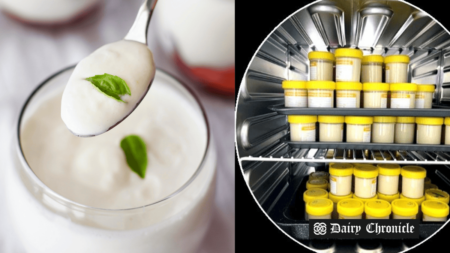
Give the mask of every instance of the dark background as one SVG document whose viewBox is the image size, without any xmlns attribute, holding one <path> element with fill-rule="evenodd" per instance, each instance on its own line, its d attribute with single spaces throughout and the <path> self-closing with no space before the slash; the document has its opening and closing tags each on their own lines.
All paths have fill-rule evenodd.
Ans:
<svg viewBox="0 0 450 253">
<path fill-rule="evenodd" d="M 245 71 L 254 54 L 260 45 L 273 29 L 277 26 L 286 18 L 294 12 L 314 1 L 287 0 L 267 1 L 243 0 L 245 1 L 236 1 L 236 97 L 238 93 L 238 89 Z M 293 241 L 284 234 L 268 219 L 255 202 L 242 176 L 241 170 L 236 159 L 235 165 L 236 173 L 236 200 L 237 204 L 236 221 L 236 252 L 311 252 L 305 248 Z M 445 4 L 448 1 L 414 0 L 406 1 L 411 3 L 429 14 L 442 24 L 445 28 L 450 28 L 450 13 Z M 407 252 L 441 252 L 448 251 L 448 247 L 450 240 L 446 235 L 450 232 L 450 227 L 447 225 L 437 234 L 421 245 Z M 442 245 L 441 250 L 435 251 L 429 249 L 437 248 Z"/>
</svg>

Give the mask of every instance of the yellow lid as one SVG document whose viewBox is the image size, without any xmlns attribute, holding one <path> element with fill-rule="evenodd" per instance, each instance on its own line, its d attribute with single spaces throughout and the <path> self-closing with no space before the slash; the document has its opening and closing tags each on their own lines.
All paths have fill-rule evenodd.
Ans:
<svg viewBox="0 0 450 253">
<path fill-rule="evenodd" d="M 309 202 L 307 202 L 306 207 L 306 212 L 310 215 L 321 216 L 329 214 L 333 211 L 333 202 L 329 199 L 319 198 L 321 199 L 315 199 Z"/>
<path fill-rule="evenodd" d="M 373 217 L 382 217 L 389 216 L 391 213 L 391 207 L 390 203 L 384 200 L 376 199 L 378 200 L 370 200 L 365 202 L 365 211 L 366 215 L 369 215 Z"/>
<path fill-rule="evenodd" d="M 390 84 L 390 91 L 412 91 L 416 92 L 417 90 L 417 84 L 411 83 L 394 83 Z"/>
<path fill-rule="evenodd" d="M 362 63 L 383 63 L 384 59 L 383 56 L 379 55 L 366 55 L 368 56 L 363 56 L 362 61 Z"/>
<path fill-rule="evenodd" d="M 378 176 L 378 168 L 372 165 L 369 165 L 365 166 L 359 166 L 354 169 L 354 173 L 355 177 L 364 178 L 374 178 Z"/>
<path fill-rule="evenodd" d="M 423 168 L 423 167 L 411 165 L 410 166 L 406 166 L 402 167 L 401 172 L 402 177 L 417 179 L 422 179 L 426 177 L 426 169 Z"/>
<path fill-rule="evenodd" d="M 346 199 L 339 201 L 337 204 L 337 212 L 342 215 L 347 216 L 356 216 L 361 215 L 364 211 L 364 202 L 360 200 L 356 199 Z"/>
<path fill-rule="evenodd" d="M 320 188 L 326 190 L 327 190 L 328 181 L 327 180 L 322 178 L 317 178 L 319 179 L 311 179 L 307 181 L 306 187 L 308 190 L 311 189 L 316 188 Z"/>
<path fill-rule="evenodd" d="M 359 82 L 337 82 L 336 85 L 336 90 L 358 90 L 358 91 L 362 90 L 362 84 Z"/>
<path fill-rule="evenodd" d="M 443 125 L 444 121 L 445 120 L 441 117 L 416 117 L 416 122 L 417 124 L 430 125 Z"/>
<path fill-rule="evenodd" d="M 306 190 L 303 195 L 303 198 L 304 202 L 309 202 L 315 199 L 320 198 L 328 198 L 328 193 L 326 190 L 318 188 L 314 188 L 312 189 Z"/>
<path fill-rule="evenodd" d="M 316 123 L 317 121 L 317 116 L 309 115 L 288 115 L 288 122 L 291 123 Z"/>
<path fill-rule="evenodd" d="M 415 117 L 397 117 L 397 123 L 415 123 Z"/>
<path fill-rule="evenodd" d="M 323 123 L 344 123 L 344 116 L 324 116 L 320 115 L 322 116 L 318 116 L 318 122 Z"/>
<path fill-rule="evenodd" d="M 324 171 L 318 171 L 314 172 L 310 174 L 309 175 L 309 179 L 313 179 L 320 178 L 327 179 L 327 181 L 329 177 L 329 173 Z"/>
<path fill-rule="evenodd" d="M 306 89 L 306 87 L 307 81 L 297 80 L 284 80 L 282 83 L 282 88 L 285 89 Z"/>
<path fill-rule="evenodd" d="M 374 122 L 381 123 L 395 123 L 397 121 L 396 117 L 390 116 L 375 116 L 373 119 Z"/>
<path fill-rule="evenodd" d="M 389 91 L 390 85 L 387 83 L 363 83 L 363 90 L 366 91 Z"/>
<path fill-rule="evenodd" d="M 351 164 L 345 163 L 331 163 L 329 167 L 329 171 L 330 175 L 339 176 L 351 176 L 353 173 L 353 167 L 355 167 Z"/>
<path fill-rule="evenodd" d="M 410 198 L 405 197 L 403 194 L 400 194 L 400 199 L 407 199 L 415 202 L 419 205 L 421 205 L 422 202 L 425 201 L 425 196 L 416 199 Z"/>
<path fill-rule="evenodd" d="M 445 125 L 450 125 L 450 117 L 445 117 Z"/>
<path fill-rule="evenodd" d="M 445 217 L 448 216 L 449 212 L 449 208 L 448 204 L 445 203 L 440 201 L 432 200 L 425 200 L 421 205 L 421 209 L 423 213 L 424 214 L 432 217 L 439 218 Z"/>
<path fill-rule="evenodd" d="M 412 216 L 417 215 L 418 211 L 418 204 L 414 201 L 413 201 L 406 199 L 397 199 L 391 202 L 392 210 L 393 213 L 402 216 Z"/>
<path fill-rule="evenodd" d="M 438 189 L 437 185 L 430 183 L 425 183 L 424 188 L 425 191 L 429 189 Z"/>
<path fill-rule="evenodd" d="M 308 81 L 306 87 L 308 90 L 313 89 L 318 89 L 331 90 L 335 90 L 336 86 L 335 82 L 331 81 Z"/>
<path fill-rule="evenodd" d="M 349 57 L 358 58 L 362 59 L 363 58 L 363 54 L 362 50 L 349 48 L 339 48 L 335 50 L 335 57 Z"/>
<path fill-rule="evenodd" d="M 440 201 L 444 202 L 448 204 L 450 199 L 449 195 L 447 192 L 437 189 L 429 189 L 425 191 L 425 196 L 426 200 L 433 200 Z"/>
<path fill-rule="evenodd" d="M 373 117 L 369 116 L 345 116 L 345 123 L 350 124 L 372 124 L 373 122 Z"/>
<path fill-rule="evenodd" d="M 351 193 L 348 195 L 339 196 L 331 194 L 330 192 L 329 195 L 329 199 L 333 201 L 333 203 L 337 203 L 341 200 L 346 199 L 351 199 L 353 195 L 353 193 Z"/>
<path fill-rule="evenodd" d="M 378 192 L 377 195 L 379 200 L 380 199 L 384 200 L 390 203 L 394 200 L 399 199 L 400 195 L 399 193 L 394 194 L 392 195 L 388 195 L 382 194 Z"/>
<path fill-rule="evenodd" d="M 369 198 L 361 198 L 357 197 L 354 193 L 352 196 L 353 196 L 352 198 L 360 200 L 364 203 L 367 201 L 371 200 L 375 200 L 378 199 L 378 195 L 373 196 L 375 197 Z"/>
<path fill-rule="evenodd" d="M 322 51 L 312 51 L 308 53 L 308 58 L 311 60 L 327 60 L 334 61 L 335 59 L 333 53 Z"/>
<path fill-rule="evenodd" d="M 405 55 L 389 55 L 391 56 L 386 56 L 384 59 L 384 63 L 409 63 L 410 59 L 409 56 Z"/>
<path fill-rule="evenodd" d="M 431 84 L 430 85 L 422 84 L 418 84 L 417 87 L 417 92 L 434 92 L 435 90 L 435 85 Z"/>
<path fill-rule="evenodd" d="M 395 164 L 378 164 L 377 166 L 380 175 L 391 176 L 396 176 L 400 175 L 401 171 L 401 167 L 399 165 Z"/>
</svg>

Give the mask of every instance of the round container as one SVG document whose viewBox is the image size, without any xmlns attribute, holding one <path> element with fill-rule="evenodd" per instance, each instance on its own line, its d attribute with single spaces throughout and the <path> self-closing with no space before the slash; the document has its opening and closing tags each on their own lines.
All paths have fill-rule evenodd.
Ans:
<svg viewBox="0 0 450 253">
<path fill-rule="evenodd" d="M 360 49 L 344 48 L 339 48 L 335 50 L 336 64 L 336 82 L 360 82 L 361 66 L 361 61 L 363 57 L 363 53 Z"/>
<path fill-rule="evenodd" d="M 394 137 L 395 129 L 396 117 L 388 116 L 375 116 L 374 118 L 373 116 L 372 135 L 372 142 L 375 143 L 394 143 Z"/>
<path fill-rule="evenodd" d="M 388 195 L 382 194 L 378 192 L 377 195 L 379 200 L 380 199 L 384 200 L 390 203 L 394 200 L 400 198 L 400 194 L 398 193 L 392 195 Z"/>
<path fill-rule="evenodd" d="M 307 203 L 315 199 L 322 198 L 323 198 L 327 199 L 329 195 L 327 191 L 323 189 L 318 188 L 314 188 L 312 189 L 306 190 L 303 195 L 303 200 L 305 203 L 305 210 L 306 208 Z M 305 219 L 308 219 L 307 214 L 305 211 Z"/>
<path fill-rule="evenodd" d="M 440 201 L 431 200 L 427 200 L 423 202 L 422 201 L 421 207 L 423 214 L 423 221 L 426 222 L 445 222 L 449 213 L 449 208 L 448 204 L 445 203 Z"/>
<path fill-rule="evenodd" d="M 406 199 L 397 199 L 391 202 L 393 217 L 393 219 L 416 219 L 418 212 L 418 204 L 414 201 L 413 201 Z"/>
<path fill-rule="evenodd" d="M 402 194 L 400 194 L 400 199 L 405 199 L 413 201 L 417 203 L 419 210 L 418 214 L 417 215 L 417 219 L 421 219 L 422 218 L 421 205 L 424 200 L 425 202 L 425 196 L 424 196 L 420 198 L 415 199 L 413 198 L 408 198 L 406 197 Z"/>
<path fill-rule="evenodd" d="M 381 83 L 364 83 L 363 86 L 363 108 L 387 108 L 388 90 L 389 92 L 390 86 L 388 83 L 383 83 L 379 82 Z"/>
<path fill-rule="evenodd" d="M 351 193 L 353 166 L 352 164 L 340 163 L 334 163 L 329 165 L 330 181 L 330 193 L 334 195 L 341 196 L 348 195 Z"/>
<path fill-rule="evenodd" d="M 329 199 L 319 198 L 321 199 L 315 199 L 309 202 L 307 202 L 306 208 L 306 212 L 308 215 L 308 220 L 315 219 L 331 219 L 331 215 L 333 210 L 333 202 Z"/>
<path fill-rule="evenodd" d="M 378 168 L 372 165 L 365 165 L 367 166 L 362 166 L 354 168 L 355 184 L 355 195 L 360 198 L 371 198 L 376 196 L 378 170 Z"/>
<path fill-rule="evenodd" d="M 408 80 L 407 72 L 410 59 L 407 55 L 390 55 L 392 56 L 387 56 L 384 58 L 385 68 L 385 77 L 386 83 L 406 83 Z"/>
<path fill-rule="evenodd" d="M 365 206 L 364 211 L 366 215 L 366 219 L 389 219 L 389 217 L 391 213 L 391 205 L 388 201 L 381 200 L 377 199 L 379 200 L 370 200 L 365 202 Z"/>
<path fill-rule="evenodd" d="M 285 99 L 285 107 L 300 107 L 304 108 L 307 107 L 307 98 L 306 81 L 305 81 L 284 80 L 282 83 L 282 88 L 284 89 Z"/>
<path fill-rule="evenodd" d="M 313 51 L 308 53 L 308 57 L 310 61 L 310 81 L 333 81 L 333 65 L 335 58 L 333 54 L 329 52 Z"/>
<path fill-rule="evenodd" d="M 337 82 L 336 85 L 336 107 L 339 108 L 360 108 L 360 96 L 362 88 L 362 84 L 358 82 Z"/>
<path fill-rule="evenodd" d="M 425 191 L 425 199 L 428 200 L 432 200 L 441 201 L 447 204 L 449 204 L 449 195 L 447 192 L 437 189 L 429 189 Z"/>
<path fill-rule="evenodd" d="M 429 183 L 425 183 L 424 185 L 424 189 L 425 193 L 428 189 L 438 189 L 437 185 Z"/>
<path fill-rule="evenodd" d="M 332 200 L 334 206 L 333 208 L 332 219 L 338 219 L 339 217 L 337 210 L 337 203 L 342 200 L 347 199 L 351 199 L 353 195 L 353 193 L 351 193 L 347 195 L 341 196 L 337 196 L 330 193 L 329 195 L 329 199 Z"/>
<path fill-rule="evenodd" d="M 311 179 L 307 181 L 306 188 L 307 190 L 312 189 L 318 188 L 326 190 L 328 189 L 328 181 L 324 179 Z"/>
<path fill-rule="evenodd" d="M 362 61 L 362 66 L 361 81 L 364 83 L 378 83 L 382 82 L 382 67 L 384 59 L 383 56 L 379 55 L 370 55 L 366 56 L 363 56 Z"/>
<path fill-rule="evenodd" d="M 318 116 L 319 128 L 319 141 L 322 142 L 343 142 L 344 116 Z"/>
<path fill-rule="evenodd" d="M 395 133 L 394 142 L 398 144 L 412 144 L 414 141 L 415 126 L 415 122 L 416 118 L 414 117 L 397 117 L 397 120 L 395 128 Z"/>
<path fill-rule="evenodd" d="M 346 134 L 346 142 L 370 142 L 371 138 L 371 126 L 373 122 L 373 117 L 363 116 L 346 116 L 345 118 L 345 122 L 347 125 Z"/>
<path fill-rule="evenodd" d="M 361 200 L 355 199 L 346 199 L 339 201 L 337 205 L 337 211 L 339 215 L 339 219 L 362 219 L 362 215 L 364 211 L 364 204 Z"/>
<path fill-rule="evenodd" d="M 331 81 L 307 81 L 308 99 L 308 108 L 334 108 L 334 91 L 336 87 L 335 83 Z"/>
<path fill-rule="evenodd" d="M 376 194 L 374 197 L 370 198 L 361 198 L 357 197 L 354 193 L 352 197 L 352 198 L 357 199 L 363 202 L 364 203 L 367 201 L 371 200 L 375 200 L 379 198 L 378 197 Z"/>
<path fill-rule="evenodd" d="M 433 95 L 435 91 L 435 85 L 425 85 L 421 84 L 423 85 L 417 85 L 417 90 L 415 98 L 415 108 L 421 109 L 426 108 L 432 108 L 432 105 Z"/>
<path fill-rule="evenodd" d="M 409 83 L 391 83 L 390 86 L 391 95 L 390 108 L 408 108 L 410 109 L 415 108 L 415 96 L 417 89 L 417 84 Z"/>
<path fill-rule="evenodd" d="M 305 115 L 288 115 L 288 121 L 290 124 L 290 135 L 291 141 L 296 141 L 305 142 L 312 141 L 312 142 L 316 141 L 316 128 L 317 116 Z"/>
<path fill-rule="evenodd" d="M 417 128 L 416 139 L 416 143 L 419 144 L 435 144 L 437 145 L 441 143 L 441 138 L 442 126 L 444 122 L 444 119 L 440 117 L 416 117 Z"/>
<path fill-rule="evenodd" d="M 450 117 L 445 117 L 445 145 L 450 145 Z"/>
<path fill-rule="evenodd" d="M 377 164 L 379 174 L 378 177 L 378 192 L 385 195 L 393 195 L 398 193 L 399 177 L 401 171 L 401 167 L 399 165 L 395 164 L 379 164 L 378 166 Z"/>
<path fill-rule="evenodd" d="M 310 174 L 309 175 L 309 180 L 313 179 L 317 179 L 319 178 L 327 180 L 329 179 L 329 173 L 328 173 L 324 171 L 317 171 L 315 172 L 314 172 Z"/>
<path fill-rule="evenodd" d="M 415 199 L 422 198 L 424 194 L 424 179 L 426 176 L 426 171 L 423 167 L 417 166 L 405 166 L 401 169 L 402 181 L 402 193 L 405 197 Z"/>
</svg>

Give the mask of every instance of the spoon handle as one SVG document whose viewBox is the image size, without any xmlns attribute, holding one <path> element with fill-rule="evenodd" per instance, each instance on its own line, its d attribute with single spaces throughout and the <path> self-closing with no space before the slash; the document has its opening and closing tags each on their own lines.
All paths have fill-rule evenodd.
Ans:
<svg viewBox="0 0 450 253">
<path fill-rule="evenodd" d="M 136 18 L 131 28 L 128 33 L 125 37 L 124 39 L 126 40 L 130 40 L 139 42 L 145 44 L 147 44 L 147 32 L 150 20 L 154 9 L 157 2 L 157 0 L 145 0 L 145 1 L 140 8 Z"/>
</svg>

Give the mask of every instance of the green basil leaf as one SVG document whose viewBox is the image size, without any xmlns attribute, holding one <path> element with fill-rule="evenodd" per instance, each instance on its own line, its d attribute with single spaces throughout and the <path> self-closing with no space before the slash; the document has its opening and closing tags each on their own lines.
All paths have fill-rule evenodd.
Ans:
<svg viewBox="0 0 450 253">
<path fill-rule="evenodd" d="M 131 95 L 131 92 L 128 86 L 124 80 L 117 76 L 111 75 L 106 73 L 103 75 L 96 75 L 92 77 L 86 78 L 86 80 L 91 82 L 98 90 L 108 96 L 113 98 L 117 100 L 117 101 L 124 102 L 121 98 L 120 96 L 126 94 Z"/>
<path fill-rule="evenodd" d="M 122 139 L 120 145 L 123 150 L 125 154 L 127 163 L 131 170 L 138 174 L 141 178 L 145 178 L 145 176 L 147 165 L 147 155 L 146 146 L 143 140 L 139 136 L 135 135 L 129 135 Z"/>
</svg>

